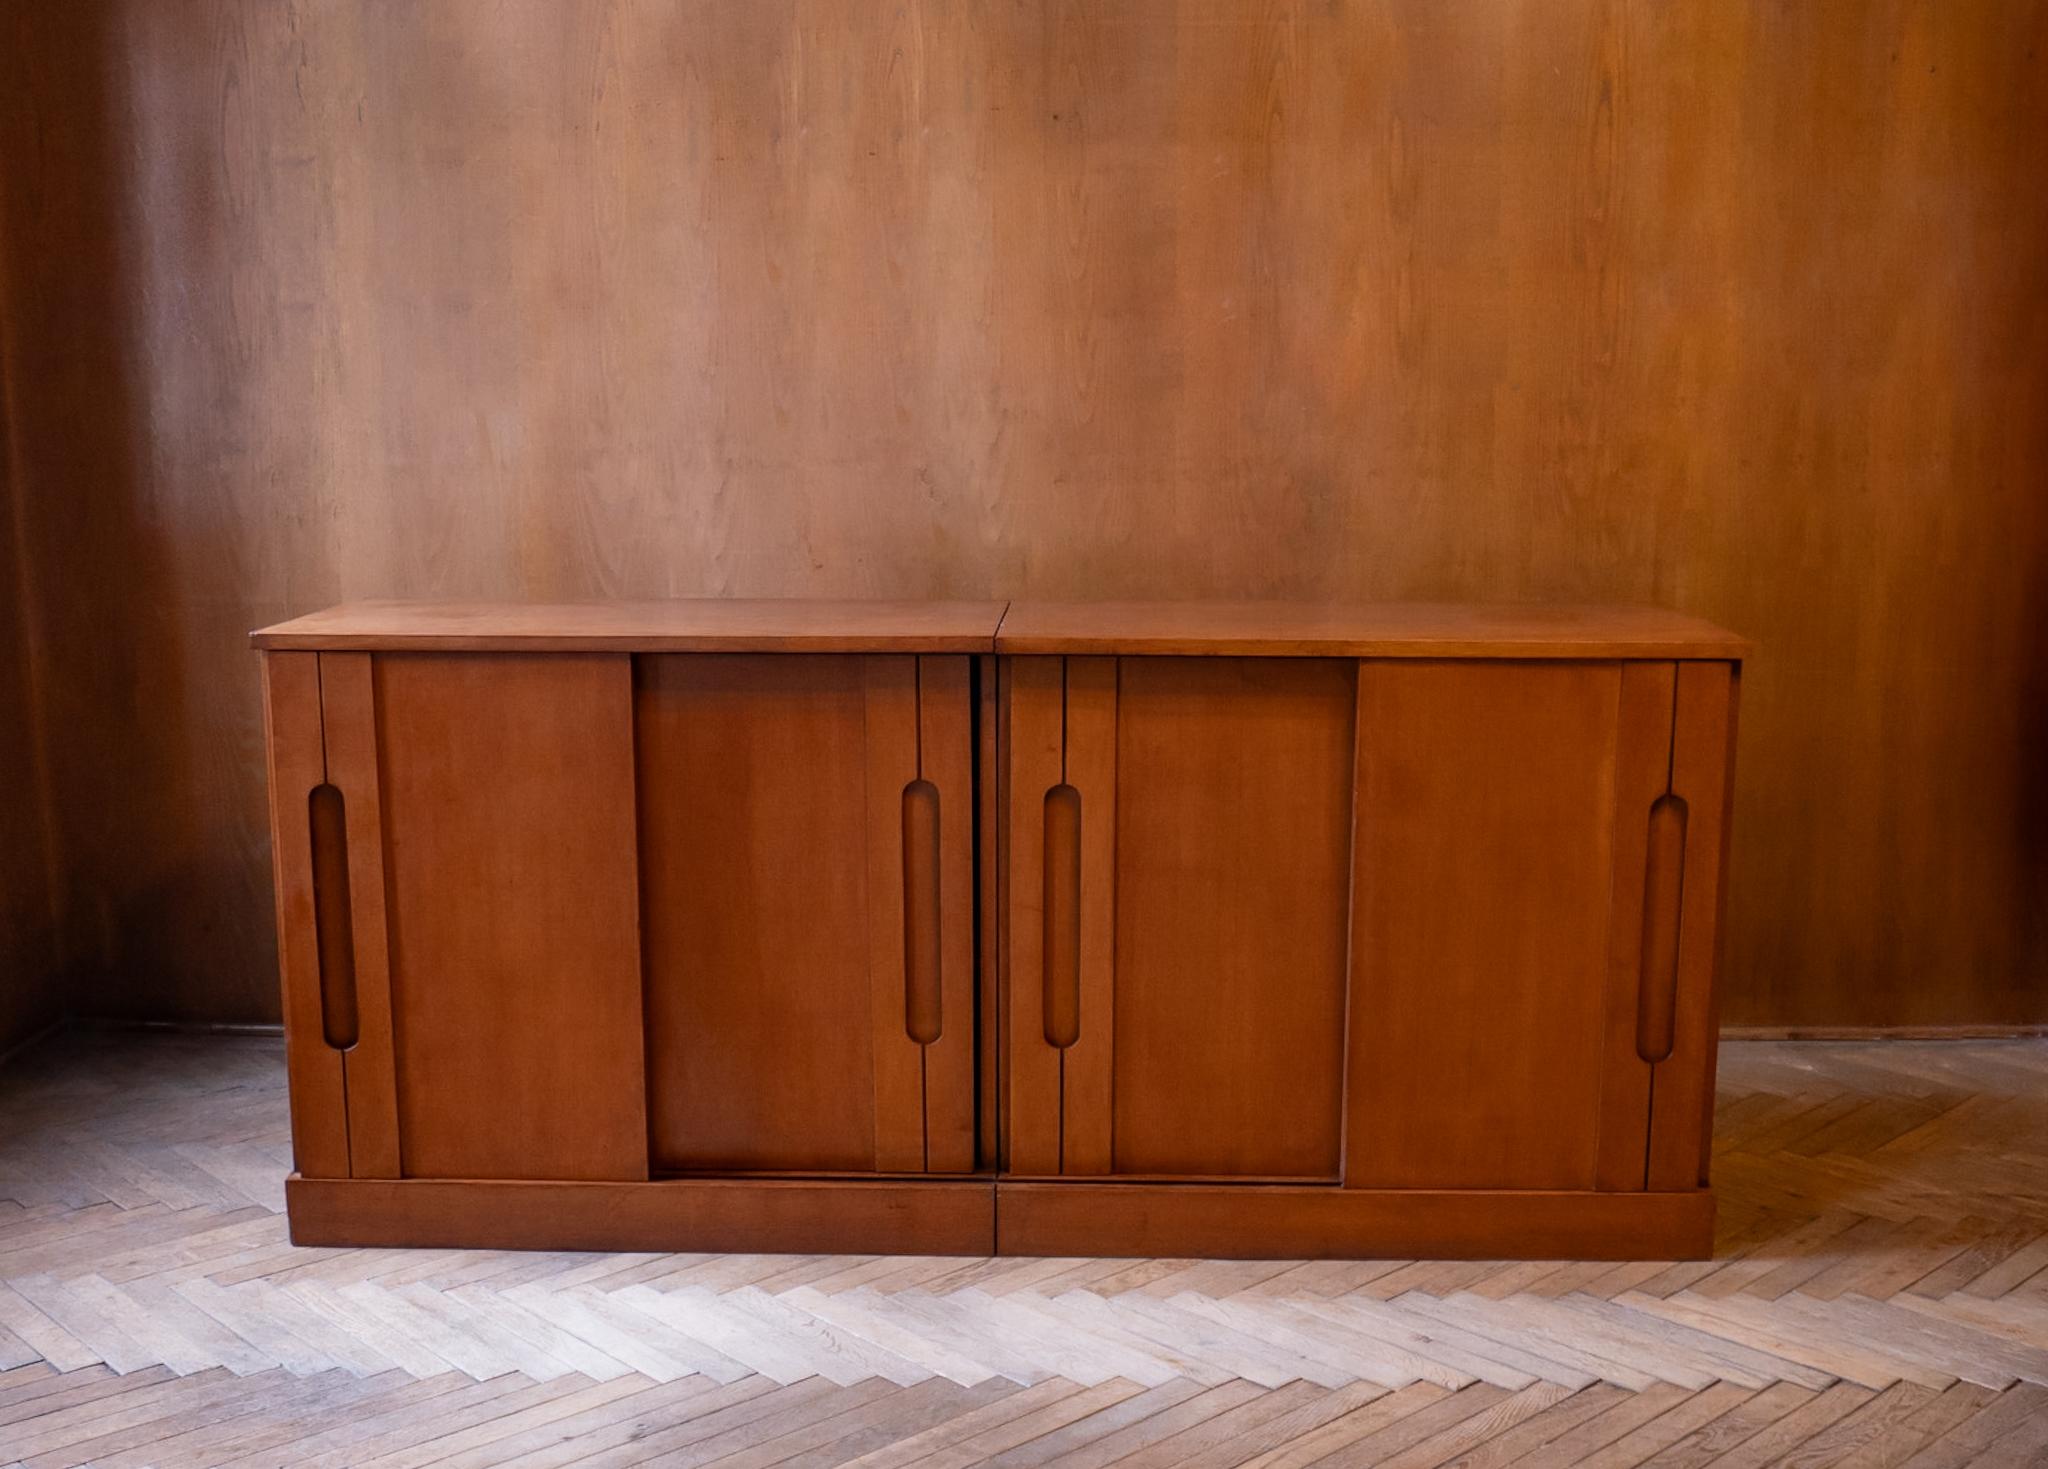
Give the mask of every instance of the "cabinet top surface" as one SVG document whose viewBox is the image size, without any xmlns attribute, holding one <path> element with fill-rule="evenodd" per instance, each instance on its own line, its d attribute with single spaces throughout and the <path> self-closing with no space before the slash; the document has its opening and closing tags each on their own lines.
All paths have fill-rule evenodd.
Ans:
<svg viewBox="0 0 2048 1469">
<path fill-rule="evenodd" d="M 703 599 L 544 604 L 540 603 L 373 601 L 345 604 L 256 631 L 251 636 L 255 647 L 266 649 L 433 651 L 801 651 L 988 652 L 1005 606 L 1001 601 L 876 601 Z"/>
<path fill-rule="evenodd" d="M 1240 601 L 1080 603 L 1012 601 L 998 633 L 997 650 L 1008 653 L 1234 654 L 1238 655 L 1449 658 L 1653 658 L 1739 660 L 1751 649 L 1747 640 L 1698 618 L 1652 606 L 1446 603 L 1325 603 Z"/>
<path fill-rule="evenodd" d="M 1740 660 L 1751 648 L 1744 639 L 1698 618 L 1654 607 L 1528 604 L 1328 603 L 1233 601 L 1137 602 L 744 600 L 707 598 L 641 602 L 519 603 L 375 601 L 344 604 L 253 632 L 253 645 L 268 650 L 808 652 L 884 652 L 1485 658 L 1658 658 Z"/>
</svg>

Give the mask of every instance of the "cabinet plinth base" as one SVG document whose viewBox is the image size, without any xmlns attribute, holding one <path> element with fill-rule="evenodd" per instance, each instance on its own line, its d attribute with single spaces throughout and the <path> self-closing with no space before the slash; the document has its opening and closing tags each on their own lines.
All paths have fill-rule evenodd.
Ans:
<svg viewBox="0 0 2048 1469">
<path fill-rule="evenodd" d="M 1639 1193 L 1347 1189 L 1325 1186 L 917 1181 L 720 1179 L 599 1182 L 307 1179 L 293 1174 L 286 1188 L 293 1243 L 324 1246 L 778 1253 L 1245 1258 L 1703 1259 L 1712 1255 L 1714 1211 L 1712 1190 Z"/>
<path fill-rule="evenodd" d="M 727 1179 L 624 1182 L 308 1179 L 295 1174 L 286 1181 L 291 1240 L 298 1245 L 716 1253 L 833 1253 L 985 1256 L 994 1252 L 994 1189 L 987 1179 L 925 1182 Z"/>
<path fill-rule="evenodd" d="M 1059 1183 L 999 1185 L 999 1252 L 1006 1255 L 1309 1259 L 1326 1258 L 1679 1260 L 1711 1257 L 1715 1205 L 1711 1189 L 1666 1193 L 1344 1189 L 1340 1187 L 1080 1184 Z"/>
</svg>

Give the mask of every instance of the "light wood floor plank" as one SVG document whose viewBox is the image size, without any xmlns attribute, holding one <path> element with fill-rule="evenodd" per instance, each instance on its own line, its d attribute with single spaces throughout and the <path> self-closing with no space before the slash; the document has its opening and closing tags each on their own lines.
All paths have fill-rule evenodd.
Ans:
<svg viewBox="0 0 2048 1469">
<path fill-rule="evenodd" d="M 1176 1378 L 1106 1405 L 1094 1408 L 1086 1414 L 990 1457 L 986 1463 L 1010 1469 L 1070 1462 L 1069 1456 L 1086 1446 L 1175 1406 L 1202 1391 L 1201 1385 L 1184 1378 Z"/>
<path fill-rule="evenodd" d="M 1467 1449 L 1446 1462 L 1457 1469 L 1495 1469 L 1520 1462 L 1523 1457 L 1567 1433 L 1580 1424 L 1604 1413 L 1617 1403 L 1631 1396 L 1610 1384 L 1598 1383 L 1574 1392 L 1555 1405 L 1486 1441 Z"/>
</svg>

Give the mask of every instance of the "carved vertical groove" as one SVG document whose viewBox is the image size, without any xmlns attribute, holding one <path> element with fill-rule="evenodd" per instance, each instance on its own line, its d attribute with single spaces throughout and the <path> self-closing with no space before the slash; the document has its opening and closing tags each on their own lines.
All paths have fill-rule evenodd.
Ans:
<svg viewBox="0 0 2048 1469">
<path fill-rule="evenodd" d="M 328 1046 L 346 1051 L 356 1044 L 359 1033 L 354 946 L 349 883 L 345 804 L 341 792 L 329 782 L 315 786 L 308 799 L 317 952 L 320 986 L 323 1035 Z"/>
<path fill-rule="evenodd" d="M 940 797 L 936 785 L 921 778 L 905 785 L 902 801 L 902 843 L 904 887 L 905 1028 L 910 1038 L 921 1045 L 932 1044 L 942 1035 L 940 896 Z"/>
<path fill-rule="evenodd" d="M 1687 809 L 1684 799 L 1668 793 L 1656 801 L 1650 810 L 1639 985 L 1637 1051 L 1642 1060 L 1655 1064 L 1669 1057 L 1674 1047 L 1680 919 L 1684 874 Z"/>
<path fill-rule="evenodd" d="M 1044 804 L 1043 879 L 1044 1036 L 1049 1045 L 1064 1051 L 1079 1039 L 1081 856 L 1081 795 L 1072 785 L 1060 784 L 1047 792 Z"/>
</svg>

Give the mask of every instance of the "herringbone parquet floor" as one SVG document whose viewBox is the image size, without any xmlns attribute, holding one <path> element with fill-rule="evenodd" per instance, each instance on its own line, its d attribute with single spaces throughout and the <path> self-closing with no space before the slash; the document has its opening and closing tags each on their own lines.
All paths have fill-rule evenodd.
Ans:
<svg viewBox="0 0 2048 1469">
<path fill-rule="evenodd" d="M 1707 1264 L 1343 1263 L 650 1256 L 292 1250 L 279 1211 L 288 1153 L 280 1048 L 273 1040 L 76 1033 L 29 1052 L 0 1077 L 0 1463 L 43 1465 L 1052 1465 L 2015 1465 L 2048 1463 L 2048 1043 L 1741 1044 L 1725 1048 L 1720 1112 L 1721 1246 Z"/>
</svg>

